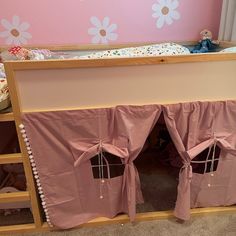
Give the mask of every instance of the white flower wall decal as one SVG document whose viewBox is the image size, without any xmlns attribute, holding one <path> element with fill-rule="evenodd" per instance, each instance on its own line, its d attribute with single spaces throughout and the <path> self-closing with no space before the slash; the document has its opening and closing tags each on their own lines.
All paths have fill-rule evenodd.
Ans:
<svg viewBox="0 0 236 236">
<path fill-rule="evenodd" d="M 158 3 L 154 3 L 152 6 L 152 10 L 155 12 L 151 15 L 155 18 L 157 18 L 156 24 L 157 28 L 162 28 L 165 24 L 170 25 L 172 24 L 174 20 L 176 20 L 180 19 L 180 13 L 175 9 L 177 9 L 179 5 L 179 1 L 177 0 L 157 0 Z"/>
<path fill-rule="evenodd" d="M 88 29 L 88 34 L 93 36 L 91 41 L 92 41 L 93 44 L 97 44 L 99 43 L 106 44 L 110 41 L 114 41 L 118 38 L 118 34 L 114 32 L 117 28 L 117 25 L 115 24 L 110 24 L 109 26 L 110 21 L 109 17 L 104 17 L 104 18 L 101 22 L 96 16 L 95 18 L 94 16 L 90 18 L 90 22 L 96 27 L 93 27 Z"/>
<path fill-rule="evenodd" d="M 5 43 L 9 45 L 16 45 L 27 44 L 27 40 L 32 38 L 32 35 L 28 32 L 26 31 L 29 29 L 30 25 L 28 22 L 20 22 L 20 20 L 19 16 L 13 16 L 12 21 L 12 22 L 7 21 L 9 20 L 3 19 L 1 20 L 1 24 L 5 29 L 5 31 L 0 32 L 0 37 L 5 38 L 7 38 L 6 39 Z"/>
</svg>

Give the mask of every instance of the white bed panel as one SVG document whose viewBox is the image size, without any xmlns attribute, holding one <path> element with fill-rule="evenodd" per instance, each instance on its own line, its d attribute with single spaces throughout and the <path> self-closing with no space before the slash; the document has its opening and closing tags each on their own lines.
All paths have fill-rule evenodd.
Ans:
<svg viewBox="0 0 236 236">
<path fill-rule="evenodd" d="M 192 101 L 200 100 L 205 101 L 236 99 L 236 61 L 218 61 L 216 62 L 203 62 L 153 65 L 97 68 L 82 68 L 74 69 L 46 70 L 16 71 L 16 79 L 22 107 L 22 111 L 27 111 L 44 110 L 85 108 L 98 107 L 109 107 L 124 104 L 148 104 L 157 103 L 161 104 Z"/>
</svg>

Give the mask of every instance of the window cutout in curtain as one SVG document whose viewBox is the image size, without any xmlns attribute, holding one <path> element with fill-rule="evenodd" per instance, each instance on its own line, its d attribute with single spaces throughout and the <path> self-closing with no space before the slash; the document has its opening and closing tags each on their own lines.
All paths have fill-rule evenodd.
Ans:
<svg viewBox="0 0 236 236">
<path fill-rule="evenodd" d="M 208 148 L 206 149 L 195 157 L 193 162 L 192 163 L 193 173 L 203 174 L 206 173 L 212 172 L 212 170 L 215 171 L 217 170 L 221 149 L 216 145 L 214 159 L 213 161 L 213 149 Z M 206 160 L 207 158 L 208 155 L 209 157 L 208 160 Z M 195 163 L 196 160 L 197 163 Z M 212 161 L 213 162 L 213 166 L 212 163 Z M 213 169 L 210 168 L 214 167 L 213 168 Z M 208 154 L 209 152 L 209 155 Z"/>
<path fill-rule="evenodd" d="M 93 177 L 96 179 L 98 179 L 102 177 L 105 178 L 105 179 L 109 178 L 108 170 L 107 167 L 109 167 L 110 177 L 111 178 L 122 176 L 124 173 L 124 165 L 122 162 L 120 157 L 114 155 L 107 152 L 103 152 L 103 154 L 106 159 L 108 163 L 107 164 L 104 160 L 98 159 L 100 158 L 99 155 L 97 155 L 90 159 L 91 164 L 93 173 Z"/>
</svg>

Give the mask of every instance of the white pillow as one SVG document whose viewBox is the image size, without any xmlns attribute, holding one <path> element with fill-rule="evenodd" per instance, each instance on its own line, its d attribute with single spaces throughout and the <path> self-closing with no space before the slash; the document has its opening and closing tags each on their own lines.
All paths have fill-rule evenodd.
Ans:
<svg viewBox="0 0 236 236">
<path fill-rule="evenodd" d="M 231 48 L 226 48 L 220 51 L 220 52 L 225 53 L 236 53 L 236 47 L 229 47 Z"/>
</svg>

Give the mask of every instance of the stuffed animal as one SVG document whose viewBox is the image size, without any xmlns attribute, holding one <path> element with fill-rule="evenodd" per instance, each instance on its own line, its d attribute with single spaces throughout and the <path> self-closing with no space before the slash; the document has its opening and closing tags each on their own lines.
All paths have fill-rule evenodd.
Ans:
<svg viewBox="0 0 236 236">
<path fill-rule="evenodd" d="M 212 40 L 212 34 L 209 30 L 205 29 L 199 34 L 201 35 L 201 39 L 197 45 L 191 50 L 191 53 L 207 53 L 207 52 L 215 50 L 218 47 L 219 43 L 220 42 Z"/>
<path fill-rule="evenodd" d="M 8 50 L 2 52 L 0 56 L 1 56 L 1 61 L 3 61 L 3 62 L 7 60 L 28 60 L 33 56 L 31 51 L 27 49 L 23 48 L 19 46 L 14 46 L 16 47 L 13 47 Z"/>
<path fill-rule="evenodd" d="M 54 53 L 49 50 L 45 49 L 39 49 L 29 50 L 25 48 L 23 48 L 19 46 L 14 46 L 16 47 L 13 47 L 8 50 L 4 51 L 1 53 L 0 54 L 0 63 L 9 60 L 40 60 L 51 59 Z"/>
</svg>

